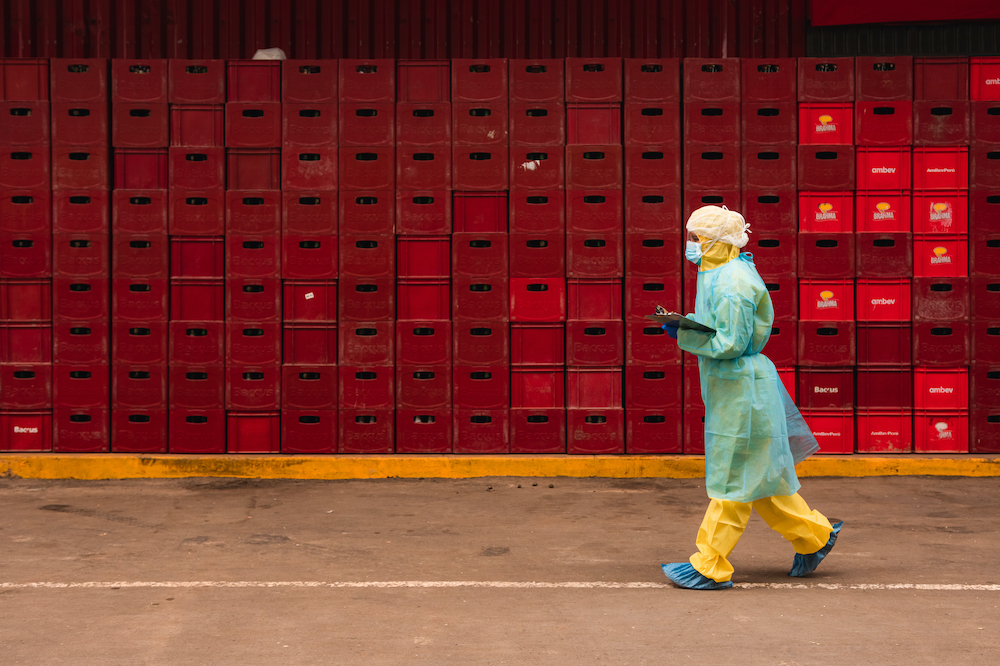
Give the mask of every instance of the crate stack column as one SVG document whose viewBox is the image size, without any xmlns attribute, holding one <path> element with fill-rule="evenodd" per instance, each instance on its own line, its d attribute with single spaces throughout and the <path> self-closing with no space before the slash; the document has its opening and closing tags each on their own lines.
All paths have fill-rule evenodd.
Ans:
<svg viewBox="0 0 1000 666">
<path fill-rule="evenodd" d="M 631 454 L 683 452 L 682 353 L 659 326 L 644 317 L 653 313 L 657 304 L 674 311 L 682 308 L 682 266 L 685 237 L 681 215 L 680 59 L 624 59 L 624 154 L 625 164 L 624 217 L 625 261 L 624 298 L 626 451 Z"/>
<path fill-rule="evenodd" d="M 509 80 L 511 162 L 509 261 L 510 297 L 509 354 L 506 324 L 499 338 L 488 338 L 472 329 L 456 330 L 456 354 L 464 355 L 489 351 L 491 357 L 510 365 L 510 449 L 512 453 L 566 453 L 565 352 L 566 286 L 566 129 L 564 63 L 562 59 L 539 60 L 517 59 L 508 62 Z M 506 230 L 506 205 L 503 214 L 497 231 Z M 488 347 L 476 340 L 494 340 Z"/>
<path fill-rule="evenodd" d="M 970 268 L 972 296 L 972 374 L 971 451 L 978 453 L 1000 452 L 1000 168 L 1000 85 L 995 84 L 1000 75 L 1000 58 L 971 58 L 972 133 L 969 198 Z"/>
<path fill-rule="evenodd" d="M 390 453 L 394 451 L 396 274 L 395 204 L 395 124 L 396 74 L 394 60 L 339 60 L 339 162 L 338 179 L 340 215 L 339 223 L 338 346 L 340 412 L 339 451 L 346 453 Z"/>
<path fill-rule="evenodd" d="M 62 182 L 68 200 L 70 181 L 53 181 L 49 88 L 49 61 L 38 59 L 0 60 L 0 160 L 0 345 L 0 451 L 49 451 L 53 449 L 53 326 L 51 304 L 53 276 L 52 203 L 50 189 Z M 107 419 L 107 394 L 105 390 L 102 415 Z M 106 336 L 107 311 L 102 316 Z M 67 442 L 70 451 L 79 442 Z M 107 182 L 103 185 L 105 200 L 105 219 Z M 75 426 L 67 427 L 68 432 L 80 429 Z"/>
<path fill-rule="evenodd" d="M 227 451 L 233 453 L 274 453 L 280 450 L 282 334 L 280 314 L 281 282 L 281 162 L 282 156 L 281 61 L 231 60 L 227 62 L 227 100 L 225 106 L 225 138 L 227 157 L 227 190 L 225 194 L 225 249 L 226 379 Z"/>
<path fill-rule="evenodd" d="M 280 293 L 266 294 L 267 320 L 281 322 L 283 345 L 281 385 L 281 451 L 289 453 L 337 453 L 338 414 L 337 319 L 338 234 L 338 65 L 336 60 L 286 60 L 282 62 L 282 108 L 281 279 Z"/>
<path fill-rule="evenodd" d="M 625 414 L 622 385 L 625 350 L 622 311 L 622 282 L 624 275 L 624 172 L 621 121 L 623 91 L 621 58 L 566 58 L 567 137 L 566 158 L 567 223 L 567 273 L 566 382 L 568 454 L 612 454 L 625 452 Z"/>
</svg>

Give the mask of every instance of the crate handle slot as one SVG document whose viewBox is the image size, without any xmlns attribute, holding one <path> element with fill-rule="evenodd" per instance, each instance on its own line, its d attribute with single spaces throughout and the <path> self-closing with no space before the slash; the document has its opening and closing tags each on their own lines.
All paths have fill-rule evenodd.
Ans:
<svg viewBox="0 0 1000 666">
<path fill-rule="evenodd" d="M 816 247 L 821 248 L 834 248 L 838 247 L 839 243 L 836 239 L 820 239 L 815 241 Z"/>
<path fill-rule="evenodd" d="M 536 152 L 534 153 L 527 153 L 525 157 L 529 160 L 538 161 L 543 161 L 548 159 L 548 154 L 543 152 Z"/>
<path fill-rule="evenodd" d="M 136 249 L 146 249 L 151 247 L 152 243 L 150 241 L 134 240 L 129 242 L 129 247 Z"/>
<path fill-rule="evenodd" d="M 583 330 L 585 335 L 597 336 L 601 336 L 606 335 L 606 329 L 603 327 L 588 327 Z"/>
<path fill-rule="evenodd" d="M 91 378 L 92 374 L 90 371 L 71 371 L 68 376 L 72 379 L 87 379 Z"/>
<path fill-rule="evenodd" d="M 765 285 L 768 291 L 780 291 L 780 287 L 781 288 L 779 283 L 766 283 Z"/>
<path fill-rule="evenodd" d="M 363 249 L 374 249 L 378 247 L 378 241 L 372 240 L 360 240 L 355 242 L 356 248 Z"/>
<path fill-rule="evenodd" d="M 91 241 L 82 239 L 75 239 L 69 241 L 69 246 L 73 248 L 87 248 L 91 247 Z"/>
<path fill-rule="evenodd" d="M 662 66 L 658 64 L 645 64 L 640 67 L 640 71 L 646 73 L 653 73 L 662 72 L 663 70 Z"/>
<path fill-rule="evenodd" d="M 415 153 L 413 156 L 413 160 L 418 161 L 433 161 L 436 157 L 434 153 Z"/>
<path fill-rule="evenodd" d="M 361 284 L 356 285 L 355 289 L 357 292 L 368 293 L 375 292 L 379 289 L 377 285 L 369 284 Z"/>
<path fill-rule="evenodd" d="M 429 205 L 433 204 L 435 200 L 434 197 L 428 196 L 417 196 L 412 198 L 412 203 L 416 205 Z"/>
<path fill-rule="evenodd" d="M 760 152 L 756 155 L 758 159 L 764 161 L 771 161 L 780 159 L 780 154 L 778 152 L 770 151 Z"/>
<path fill-rule="evenodd" d="M 643 373 L 643 379 L 665 379 L 665 372 L 661 371 L 648 371 Z"/>
<path fill-rule="evenodd" d="M 930 111 L 932 115 L 941 116 L 946 116 L 953 115 L 953 107 L 933 107 Z"/>
<path fill-rule="evenodd" d="M 86 327 L 72 327 L 69 331 L 71 335 L 90 335 L 93 329 Z"/>
<path fill-rule="evenodd" d="M 872 110 L 874 115 L 895 115 L 895 107 L 876 107 Z"/>
<path fill-rule="evenodd" d="M 641 115 L 646 116 L 662 116 L 664 112 L 662 108 L 654 107 L 641 109 Z"/>
<path fill-rule="evenodd" d="M 358 161 L 378 161 L 378 154 L 365 152 L 356 154 L 355 159 Z"/>
<path fill-rule="evenodd" d="M 15 152 L 11 153 L 11 159 L 16 160 L 29 160 L 33 159 L 33 154 L 30 152 L 22 152 L 18 151 L 20 152 Z"/>
<path fill-rule="evenodd" d="M 263 249 L 266 244 L 262 241 L 246 241 L 241 244 L 244 249 Z"/>
<path fill-rule="evenodd" d="M 549 114 L 547 109 L 527 109 L 526 112 L 526 116 L 531 117 L 545 117 Z"/>
<path fill-rule="evenodd" d="M 17 379 L 33 379 L 37 374 L 33 371 L 13 371 L 13 377 Z"/>
<path fill-rule="evenodd" d="M 723 159 L 724 157 L 722 152 L 711 151 L 713 152 L 705 152 L 701 153 L 701 159 L 708 161 L 718 161 Z"/>
<path fill-rule="evenodd" d="M 721 108 L 715 107 L 710 107 L 701 109 L 701 115 L 711 117 L 718 117 L 723 115 L 725 111 Z"/>
<path fill-rule="evenodd" d="M 665 243 L 662 239 L 646 239 L 642 241 L 642 247 L 663 247 Z"/>
<path fill-rule="evenodd" d="M 412 116 L 420 118 L 432 117 L 435 115 L 435 111 L 432 109 L 416 109 L 412 111 Z"/>
<path fill-rule="evenodd" d="M 185 379 L 192 381 L 204 381 L 208 379 L 208 372 L 189 372 L 185 374 Z"/>
<path fill-rule="evenodd" d="M 10 108 L 10 115 L 15 116 L 31 116 L 33 111 L 29 108 Z"/>
<path fill-rule="evenodd" d="M 145 118 L 151 116 L 151 111 L 148 109 L 131 109 L 128 114 L 132 117 L 140 117 Z M 244 116 L 246 113 L 244 111 Z"/>
<path fill-rule="evenodd" d="M 602 72 L 606 69 L 602 63 L 585 63 L 582 67 L 584 72 Z"/>
<path fill-rule="evenodd" d="M 666 332 L 660 327 L 643 327 L 643 335 L 662 335 Z"/>
<path fill-rule="evenodd" d="M 357 197 L 354 202 L 358 205 L 375 205 L 379 202 L 377 197 Z"/>
<path fill-rule="evenodd" d="M 945 283 L 943 284 L 934 284 L 930 285 L 930 291 L 937 292 L 949 292 L 953 290 L 953 285 Z"/>
<path fill-rule="evenodd" d="M 137 328 L 131 328 L 127 331 L 129 335 L 138 336 L 147 336 L 151 335 L 151 329 L 149 328 L 135 327 Z"/>
<path fill-rule="evenodd" d="M 85 292 L 91 290 L 91 285 L 79 283 L 69 285 L 69 291 Z"/>
<path fill-rule="evenodd" d="M 718 73 L 723 71 L 723 65 L 719 64 L 706 64 L 701 66 L 701 71 L 708 73 Z"/>
<path fill-rule="evenodd" d="M 88 415 L 73 414 L 69 416 L 69 421 L 75 423 L 87 423 L 91 421 L 92 417 Z"/>
<path fill-rule="evenodd" d="M 526 247 L 533 248 L 544 248 L 548 246 L 548 240 L 527 240 L 526 243 Z"/>
<path fill-rule="evenodd" d="M 895 247 L 895 239 L 873 239 L 873 247 Z"/>
<path fill-rule="evenodd" d="M 128 416 L 128 421 L 132 423 L 146 423 L 150 422 L 150 416 L 142 414 L 133 414 Z"/>
<path fill-rule="evenodd" d="M 660 160 L 664 158 L 663 152 L 655 151 L 648 151 L 641 154 L 641 158 L 645 160 Z"/>
<path fill-rule="evenodd" d="M 487 248 L 491 247 L 491 240 L 470 240 L 468 245 L 472 248 Z"/>
<path fill-rule="evenodd" d="M 299 379 L 306 381 L 316 381 L 321 379 L 321 373 L 315 372 L 303 372 L 298 375 Z"/>
<path fill-rule="evenodd" d="M 321 419 L 319 416 L 311 415 L 305 415 L 298 418 L 299 423 L 306 424 L 315 424 L 319 423 Z"/>
<path fill-rule="evenodd" d="M 90 158 L 90 153 L 84 152 L 74 152 L 68 154 L 68 159 L 76 161 L 88 161 Z"/>
<path fill-rule="evenodd" d="M 603 424 L 607 422 L 607 417 L 602 415 L 589 415 L 584 418 L 585 423 L 592 424 Z"/>
<path fill-rule="evenodd" d="M 816 334 L 820 336 L 835 336 L 839 335 L 839 329 L 831 327 L 825 327 L 816 329 Z M 773 332 L 776 329 L 772 329 Z"/>
<path fill-rule="evenodd" d="M 432 415 L 415 415 L 413 421 L 414 423 L 419 424 L 431 424 L 435 422 L 435 417 Z"/>
<path fill-rule="evenodd" d="M 136 292 L 151 292 L 151 285 L 147 284 L 133 284 L 129 286 L 129 291 Z"/>
<path fill-rule="evenodd" d="M 642 197 L 641 202 L 649 204 L 663 203 L 665 197 L 658 195 L 647 195 Z"/>
<path fill-rule="evenodd" d="M 601 151 L 588 151 L 583 153 L 583 158 L 587 160 L 601 160 L 605 159 L 605 153 Z"/>
<path fill-rule="evenodd" d="M 18 248 L 30 248 L 34 246 L 34 241 L 30 240 L 17 239 L 12 241 L 12 246 Z"/>
<path fill-rule="evenodd" d="M 468 113 L 470 116 L 477 117 L 487 117 L 492 115 L 491 109 L 485 108 L 471 108 Z"/>
<path fill-rule="evenodd" d="M 23 205 L 30 204 L 34 202 L 34 198 L 30 196 L 12 196 L 11 200 L 13 204 L 19 204 Z M 70 199 L 71 203 L 77 203 L 72 200 L 82 197 L 71 197 Z M 87 199 L 89 203 L 89 198 L 87 198 Z"/>
<path fill-rule="evenodd" d="M 378 113 L 377 109 L 357 109 L 354 114 L 359 117 L 377 117 Z"/>
<path fill-rule="evenodd" d="M 819 151 L 815 153 L 815 158 L 819 160 L 834 160 L 839 158 L 838 153 L 834 151 Z"/>
<path fill-rule="evenodd" d="M 895 63 L 889 62 L 878 62 L 873 64 L 873 71 L 894 71 L 896 68 Z"/>
<path fill-rule="evenodd" d="M 373 415 L 359 415 L 355 417 L 355 423 L 363 423 L 368 424 L 377 422 L 377 416 Z"/>
<path fill-rule="evenodd" d="M 470 335 L 475 336 L 492 336 L 492 329 L 480 327 L 481 328 L 476 328 L 470 329 Z"/>
<path fill-rule="evenodd" d="M 320 197 L 301 197 L 297 200 L 300 205 L 319 205 L 321 201 Z"/>
<path fill-rule="evenodd" d="M 643 423 L 664 423 L 666 420 L 664 416 L 660 415 L 648 415 L 643 418 Z"/>
<path fill-rule="evenodd" d="M 90 110 L 83 108 L 74 108 L 68 110 L 68 115 L 72 117 L 88 117 L 90 114 Z"/>
<path fill-rule="evenodd" d="M 544 204 L 548 203 L 548 196 L 530 196 L 525 199 L 528 204 L 535 205 Z"/>
<path fill-rule="evenodd" d="M 130 371 L 128 374 L 129 379 L 133 379 L 140 380 L 150 379 L 151 375 L 148 371 Z"/>
<path fill-rule="evenodd" d="M 647 284 L 642 284 L 642 291 L 662 291 L 665 289 L 665 285 L 662 283 L 651 283 Z"/>
<path fill-rule="evenodd" d="M 185 199 L 185 204 L 188 205 L 202 206 L 208 204 L 208 199 L 201 197 L 190 197 Z"/>
<path fill-rule="evenodd" d="M 304 249 L 320 249 L 321 245 L 321 241 L 311 240 L 307 241 L 299 241 L 299 248 Z"/>
<path fill-rule="evenodd" d="M 492 286 L 489 284 L 470 284 L 469 290 L 475 292 L 488 292 L 492 290 Z"/>
<path fill-rule="evenodd" d="M 242 289 L 244 293 L 261 293 L 265 290 L 263 285 L 243 285 Z"/>
<path fill-rule="evenodd" d="M 757 110 L 757 115 L 763 117 L 776 117 L 780 115 L 780 109 L 771 107 L 767 107 L 765 108 L 761 108 Z"/>
<path fill-rule="evenodd" d="M 528 415 L 526 418 L 526 422 L 531 423 L 549 423 L 549 417 L 545 415 Z"/>
<path fill-rule="evenodd" d="M 72 64 L 67 66 L 67 71 L 70 73 L 85 73 L 89 71 L 89 65 L 83 64 Z"/>
<path fill-rule="evenodd" d="M 491 66 L 487 64 L 473 64 L 469 66 L 469 71 L 472 73 L 487 73 L 491 71 Z"/>
<path fill-rule="evenodd" d="M 707 195 L 702 197 L 701 201 L 705 204 L 721 204 L 724 200 L 722 196 L 718 195 Z"/>
<path fill-rule="evenodd" d="M 368 337 L 375 336 L 379 333 L 376 328 L 359 328 L 355 330 L 355 335 L 361 337 Z"/>
<path fill-rule="evenodd" d="M 417 371 L 419 372 L 414 372 L 412 376 L 416 380 L 431 380 L 435 378 L 435 373 L 431 371 Z"/>
<path fill-rule="evenodd" d="M 584 247 L 592 248 L 605 247 L 607 242 L 602 239 L 586 239 L 583 243 Z"/>
<path fill-rule="evenodd" d="M 606 202 L 606 197 L 602 195 L 587 195 L 583 197 L 583 202 L 589 204 L 602 204 Z"/>
<path fill-rule="evenodd" d="M 247 381 L 262 381 L 264 378 L 264 372 L 247 372 L 242 374 L 242 378 Z"/>
<path fill-rule="evenodd" d="M 208 335 L 208 330 L 204 328 L 188 328 L 185 332 L 186 336 L 195 337 L 204 337 Z"/>
<path fill-rule="evenodd" d="M 357 65 L 355 71 L 361 74 L 373 74 L 378 72 L 378 66 L 373 64 Z"/>
<path fill-rule="evenodd" d="M 129 72 L 135 74 L 147 74 L 151 72 L 151 67 L 147 65 L 133 65 L 129 67 Z"/>
<path fill-rule="evenodd" d="M 486 424 L 492 422 L 492 417 L 487 415 L 474 415 L 470 417 L 470 423 L 479 424 Z"/>
<path fill-rule="evenodd" d="M 535 283 L 526 285 L 526 290 L 530 292 L 543 292 L 548 291 L 549 287 L 547 284 L 533 284 Z"/>
<path fill-rule="evenodd" d="M 242 335 L 246 337 L 264 337 L 264 330 L 257 328 L 246 328 L 242 330 Z"/>
<path fill-rule="evenodd" d="M 469 154 L 469 159 L 478 161 L 491 160 L 492 158 L 492 154 L 488 152 L 474 152 Z"/>
<path fill-rule="evenodd" d="M 780 246 L 780 240 L 776 239 L 762 239 L 758 241 L 758 247 L 769 248 L 774 248 Z"/>
<path fill-rule="evenodd" d="M 413 335 L 418 336 L 432 336 L 436 334 L 436 329 L 431 327 L 419 327 L 412 330 Z"/>
<path fill-rule="evenodd" d="M 949 336 L 953 334 L 953 329 L 949 327 L 936 327 L 930 329 L 930 334 L 934 336 Z"/>
<path fill-rule="evenodd" d="M 547 72 L 547 66 L 543 65 L 528 65 L 524 68 L 526 73 L 535 74 L 543 73 Z"/>
</svg>

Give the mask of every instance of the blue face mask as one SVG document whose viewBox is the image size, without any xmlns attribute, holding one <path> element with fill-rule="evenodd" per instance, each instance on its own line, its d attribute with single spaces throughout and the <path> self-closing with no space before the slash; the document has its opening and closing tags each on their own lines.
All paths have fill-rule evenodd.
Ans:
<svg viewBox="0 0 1000 666">
<path fill-rule="evenodd" d="M 685 258 L 696 265 L 700 265 L 702 257 L 701 243 L 692 241 L 688 241 L 686 247 Z"/>
</svg>

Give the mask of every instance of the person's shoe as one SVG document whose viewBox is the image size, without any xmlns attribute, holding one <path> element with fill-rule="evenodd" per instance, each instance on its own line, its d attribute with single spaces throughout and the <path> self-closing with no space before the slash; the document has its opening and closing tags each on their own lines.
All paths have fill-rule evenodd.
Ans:
<svg viewBox="0 0 1000 666">
<path fill-rule="evenodd" d="M 820 563 L 832 549 L 843 526 L 843 520 L 832 525 L 833 530 L 826 545 L 820 550 L 815 553 L 809 554 L 795 554 L 792 567 L 789 576 L 798 577 L 806 576 L 814 571 Z"/>
<path fill-rule="evenodd" d="M 661 564 L 662 569 L 670 581 L 681 588 L 699 590 L 716 590 L 733 588 L 732 581 L 717 582 L 701 574 L 688 562 L 681 563 Z"/>
</svg>

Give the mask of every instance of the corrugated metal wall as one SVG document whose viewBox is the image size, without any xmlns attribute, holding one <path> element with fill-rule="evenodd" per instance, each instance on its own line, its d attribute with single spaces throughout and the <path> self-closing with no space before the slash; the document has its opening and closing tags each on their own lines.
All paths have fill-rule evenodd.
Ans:
<svg viewBox="0 0 1000 666">
<path fill-rule="evenodd" d="M 525 0 L 5 0 L 0 6 L 0 54 L 7 57 L 214 58 L 246 58 L 259 48 L 281 46 L 291 58 L 375 58 L 430 59 L 498 57 L 543 58 L 621 56 L 630 57 L 777 57 L 805 55 L 806 0 Z"/>
</svg>

